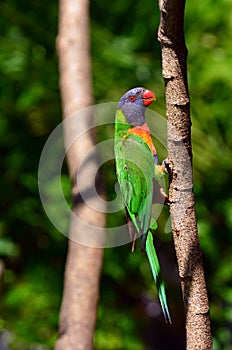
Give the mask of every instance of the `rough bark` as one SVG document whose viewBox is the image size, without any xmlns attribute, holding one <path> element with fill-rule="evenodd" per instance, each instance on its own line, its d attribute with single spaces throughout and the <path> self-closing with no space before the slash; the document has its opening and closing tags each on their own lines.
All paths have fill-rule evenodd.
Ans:
<svg viewBox="0 0 232 350">
<path fill-rule="evenodd" d="M 190 107 L 187 79 L 187 50 L 185 45 L 183 25 L 185 0 L 159 0 L 160 14 L 160 23 L 158 37 L 161 44 L 162 56 L 162 69 L 166 90 L 166 105 L 168 129 L 168 155 L 171 166 L 171 170 L 170 189 L 169 193 L 171 202 L 170 211 L 172 222 L 173 237 L 177 258 L 186 317 L 186 334 L 187 350 L 212 349 L 212 344 L 210 327 L 209 306 L 203 268 L 197 228 L 194 196 L 193 192 L 192 163 L 191 130 Z"/>
<path fill-rule="evenodd" d="M 99 282 L 103 253 L 103 249 L 85 246 L 70 239 L 65 273 L 63 299 L 60 313 L 59 336 L 55 346 L 55 350 L 88 350 L 93 348 L 93 337 L 96 319 L 96 312 L 99 293 Z M 91 67 L 90 58 L 89 29 L 88 6 L 88 0 L 60 0 L 59 27 L 59 32 L 57 40 L 57 46 L 59 58 L 60 76 L 60 85 L 62 100 L 64 120 L 75 114 L 80 110 L 92 104 L 93 100 L 92 95 Z M 67 153 L 67 159 L 70 176 L 73 182 L 74 206 L 73 212 L 92 227 L 96 226 L 105 227 L 105 215 L 92 209 L 83 201 L 75 199 L 79 196 L 76 191 L 77 185 L 75 181 L 76 172 L 84 155 L 94 146 L 93 133 L 89 131 L 83 135 L 81 143 L 74 143 Z M 84 233 L 82 225 L 71 219 L 70 226 L 70 236 L 74 232 L 80 235 Z M 67 123 L 64 132 L 65 143 L 69 143 L 72 132 L 72 123 Z M 88 129 L 88 123 L 91 123 L 91 117 L 80 119 L 77 128 Z M 96 158 L 86 165 L 87 172 L 96 171 L 97 165 Z M 88 186 L 88 176 L 85 182 Z"/>
</svg>

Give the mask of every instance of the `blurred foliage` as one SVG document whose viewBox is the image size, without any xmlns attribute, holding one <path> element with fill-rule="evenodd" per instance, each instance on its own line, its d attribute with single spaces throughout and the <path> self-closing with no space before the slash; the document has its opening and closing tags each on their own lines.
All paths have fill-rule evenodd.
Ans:
<svg viewBox="0 0 232 350">
<path fill-rule="evenodd" d="M 1 111 L 0 124 L 1 172 L 0 269 L 1 314 L 0 319 L 0 350 L 5 343 L 13 350 L 39 349 L 44 350 L 52 349 L 57 333 L 58 314 L 60 305 L 67 241 L 51 224 L 44 213 L 39 197 L 37 182 L 37 172 L 40 155 L 47 138 L 54 128 L 61 120 L 61 107 L 58 86 L 58 71 L 55 41 L 57 30 L 58 4 L 54 1 L 44 1 L 7 0 L 1 3 L 0 66 Z M 210 301 L 214 344 L 214 350 L 232 349 L 232 261 L 232 206 L 231 193 L 232 121 L 230 117 L 232 82 L 231 70 L 232 66 L 232 2 L 227 0 L 208 0 L 203 2 L 189 1 L 186 6 L 185 29 L 188 52 L 189 85 L 191 98 L 195 188 L 200 239 L 203 254 Z M 105 250 L 95 347 L 100 350 L 121 349 L 184 349 L 184 316 L 173 246 L 170 234 L 164 234 L 168 213 L 166 209 L 160 217 L 157 244 L 168 292 L 168 297 L 174 326 L 169 327 L 164 324 L 152 282 L 152 277 L 143 254 L 129 254 L 129 246 Z M 136 2 L 129 0 L 119 0 L 107 6 L 100 0 L 93 0 L 90 4 L 94 94 L 97 102 L 117 101 L 124 91 L 134 86 L 142 85 L 154 90 L 157 96 L 157 102 L 152 109 L 165 116 L 164 88 L 161 73 L 160 47 L 156 38 L 159 21 L 158 5 L 147 0 Z M 109 198 L 114 198 L 115 175 L 113 162 L 103 170 Z M 70 201 L 70 185 L 65 165 L 62 180 L 65 197 Z M 109 217 L 108 225 L 124 223 L 124 212 Z M 113 131 L 109 128 L 100 134 L 101 139 L 111 137 Z M 59 203 L 54 203 L 54 208 L 59 214 Z"/>
</svg>

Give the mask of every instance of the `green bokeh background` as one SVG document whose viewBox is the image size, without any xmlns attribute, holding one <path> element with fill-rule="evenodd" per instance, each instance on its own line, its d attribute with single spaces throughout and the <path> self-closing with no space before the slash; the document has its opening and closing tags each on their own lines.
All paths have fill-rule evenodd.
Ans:
<svg viewBox="0 0 232 350">
<path fill-rule="evenodd" d="M 53 348 L 57 335 L 58 316 L 62 292 L 63 274 L 68 240 L 56 230 L 46 217 L 39 198 L 37 179 L 38 164 L 41 152 L 48 136 L 62 119 L 58 80 L 58 68 L 55 41 L 57 33 L 58 5 L 56 1 L 44 1 L 7 0 L 0 3 L 1 16 L 0 21 L 0 78 L 1 97 L 0 101 L 1 195 L 0 234 L 0 268 L 5 267 L 0 282 L 0 350 L 6 343 L 11 350 L 49 350 Z M 232 120 L 231 116 L 232 88 L 232 2 L 228 0 L 214 0 L 198 1 L 186 1 L 185 32 L 188 51 L 188 74 L 191 103 L 194 175 L 199 232 L 210 302 L 214 350 L 232 350 L 232 197 L 231 175 L 232 165 Z M 183 308 L 171 233 L 163 233 L 168 214 L 166 209 L 159 219 L 159 229 L 157 233 L 157 245 L 168 292 L 168 298 L 174 326 L 166 326 L 160 313 L 150 271 L 143 253 L 129 254 L 129 245 L 105 250 L 95 344 L 96 350 L 185 349 Z M 122 0 L 106 3 L 101 0 L 93 0 L 90 5 L 93 79 L 94 96 L 97 103 L 117 101 L 124 92 L 132 87 L 141 85 L 155 91 L 158 100 L 152 108 L 165 116 L 164 86 L 161 73 L 161 57 L 157 34 L 159 19 L 158 4 L 149 0 L 140 1 Z M 109 199 L 113 198 L 115 179 L 113 161 L 103 171 Z M 70 200 L 70 182 L 64 164 L 62 180 L 65 197 Z M 124 213 L 108 217 L 108 225 L 123 223 Z M 110 127 L 99 133 L 99 139 L 112 136 Z M 53 208 L 59 212 L 59 202 Z"/>
</svg>

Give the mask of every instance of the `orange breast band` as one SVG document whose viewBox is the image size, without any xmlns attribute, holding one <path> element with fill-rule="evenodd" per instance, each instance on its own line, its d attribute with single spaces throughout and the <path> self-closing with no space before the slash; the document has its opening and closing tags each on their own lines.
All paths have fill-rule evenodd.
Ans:
<svg viewBox="0 0 232 350">
<path fill-rule="evenodd" d="M 136 126 L 132 128 L 128 129 L 128 131 L 130 134 L 134 134 L 142 138 L 144 141 L 149 147 L 150 148 L 153 155 L 153 156 L 157 154 L 156 149 L 153 143 L 150 133 L 149 129 L 146 123 L 145 123 L 141 126 Z"/>
</svg>

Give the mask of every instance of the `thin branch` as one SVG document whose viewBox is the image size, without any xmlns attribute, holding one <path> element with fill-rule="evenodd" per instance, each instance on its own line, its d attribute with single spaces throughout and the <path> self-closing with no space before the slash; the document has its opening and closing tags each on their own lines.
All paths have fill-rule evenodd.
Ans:
<svg viewBox="0 0 232 350">
<path fill-rule="evenodd" d="M 186 329 L 187 349 L 212 349 L 212 344 L 210 327 L 209 306 L 203 268 L 197 228 L 194 197 L 193 190 L 192 167 L 191 126 L 189 97 L 187 79 L 187 50 L 185 44 L 183 27 L 185 0 L 170 1 L 166 0 L 159 0 L 160 12 L 161 16 L 158 37 L 161 44 L 162 54 L 162 64 L 163 74 L 166 90 L 166 104 L 168 128 L 168 155 L 172 170 L 169 193 L 171 202 L 170 209 L 174 242 L 177 257 L 185 310 L 186 316 Z"/>
</svg>

